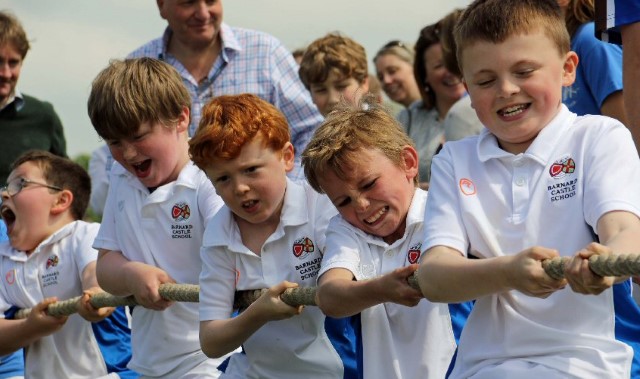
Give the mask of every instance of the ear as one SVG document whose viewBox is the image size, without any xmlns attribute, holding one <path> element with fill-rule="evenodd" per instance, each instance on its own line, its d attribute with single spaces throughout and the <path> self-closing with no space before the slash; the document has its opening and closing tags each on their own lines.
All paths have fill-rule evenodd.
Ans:
<svg viewBox="0 0 640 379">
<path fill-rule="evenodd" d="M 286 142 L 284 146 L 281 151 L 282 156 L 282 160 L 284 164 L 285 170 L 286 172 L 290 172 L 294 167 L 295 156 L 294 152 L 294 148 L 291 142 Z"/>
<path fill-rule="evenodd" d="M 186 107 L 183 107 L 181 112 L 179 116 L 178 117 L 178 122 L 176 127 L 176 131 L 179 133 L 185 132 L 189 132 L 188 131 L 190 120 L 190 112 L 189 108 L 185 106 Z"/>
<path fill-rule="evenodd" d="M 365 94 L 369 93 L 370 88 L 369 81 L 369 76 L 367 75 L 360 85 L 360 89 L 363 91 L 361 92 Z"/>
<path fill-rule="evenodd" d="M 404 169 L 406 174 L 407 179 L 408 179 L 413 183 L 414 178 L 418 175 L 418 169 L 419 161 L 418 154 L 415 148 L 411 146 L 407 145 L 402 150 L 402 157 L 404 165 Z"/>
<path fill-rule="evenodd" d="M 469 95 L 470 97 L 469 93 L 468 86 L 465 79 L 463 77 L 462 79 L 462 83 L 464 87 L 468 97 Z M 473 100 L 470 96 L 471 101 L 470 104 L 473 109 L 475 109 L 473 102 Z"/>
<path fill-rule="evenodd" d="M 569 51 L 565 57 L 565 61 L 563 67 L 562 86 L 569 86 L 574 83 L 576 76 L 576 71 L 579 61 L 578 55 L 573 51 Z"/>
<path fill-rule="evenodd" d="M 58 215 L 65 212 L 71 207 L 74 197 L 72 192 L 68 189 L 64 189 L 57 194 L 56 199 L 53 204 L 50 211 L 52 215 Z"/>
</svg>

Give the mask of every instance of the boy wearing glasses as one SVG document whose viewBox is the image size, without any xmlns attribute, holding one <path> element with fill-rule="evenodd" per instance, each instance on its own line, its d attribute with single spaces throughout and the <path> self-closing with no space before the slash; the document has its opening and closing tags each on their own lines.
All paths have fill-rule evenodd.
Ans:
<svg viewBox="0 0 640 379">
<path fill-rule="evenodd" d="M 89 303 L 91 295 L 102 291 L 98 286 L 95 273 L 97 251 L 90 247 L 100 226 L 82 221 L 87 206 L 91 188 L 89 176 L 82 167 L 66 158 L 59 157 L 45 151 L 31 151 L 22 155 L 13 163 L 6 186 L 2 187 L 0 213 L 7 226 L 9 242 L 0 243 L 0 268 L 2 284 L 0 288 L 0 356 L 25 348 L 25 375 L 31 378 L 97 378 L 137 377 L 135 373 L 127 371 L 125 367 L 130 358 L 130 334 L 123 309 L 105 308 L 95 309 Z M 83 295 L 77 306 L 78 314 L 62 317 L 49 316 L 46 312 L 47 307 L 58 299 L 68 299 Z M 33 308 L 27 318 L 17 320 L 12 317 L 17 308 Z"/>
</svg>

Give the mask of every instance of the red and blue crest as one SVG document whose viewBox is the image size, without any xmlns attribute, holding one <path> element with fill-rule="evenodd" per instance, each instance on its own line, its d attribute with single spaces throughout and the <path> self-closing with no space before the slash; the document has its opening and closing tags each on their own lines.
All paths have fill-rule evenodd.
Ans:
<svg viewBox="0 0 640 379">
<path fill-rule="evenodd" d="M 183 202 L 179 203 L 177 203 L 172 207 L 171 214 L 172 218 L 176 221 L 180 221 L 187 220 L 190 216 L 190 209 L 189 205 Z"/>
<path fill-rule="evenodd" d="M 293 252 L 294 256 L 298 258 L 302 258 L 315 251 L 314 243 L 311 239 L 307 237 L 303 237 L 294 241 L 293 246 Z"/>
<path fill-rule="evenodd" d="M 58 256 L 52 255 L 47 260 L 46 265 L 46 269 L 49 269 L 50 267 L 54 267 L 58 265 L 59 261 L 59 260 Z"/>
</svg>

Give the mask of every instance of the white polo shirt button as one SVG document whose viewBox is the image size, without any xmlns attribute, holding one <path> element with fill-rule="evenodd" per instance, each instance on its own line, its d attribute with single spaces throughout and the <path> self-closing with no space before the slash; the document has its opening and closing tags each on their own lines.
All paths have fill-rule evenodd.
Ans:
<svg viewBox="0 0 640 379">
<path fill-rule="evenodd" d="M 522 177 L 518 177 L 520 178 L 517 178 L 515 182 L 517 186 L 523 186 L 525 183 L 525 179 Z"/>
</svg>

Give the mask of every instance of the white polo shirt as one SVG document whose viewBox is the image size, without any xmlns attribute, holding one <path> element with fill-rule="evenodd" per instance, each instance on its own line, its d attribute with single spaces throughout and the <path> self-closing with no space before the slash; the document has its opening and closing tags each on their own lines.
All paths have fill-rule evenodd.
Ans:
<svg viewBox="0 0 640 379">
<path fill-rule="evenodd" d="M 235 290 L 268 288 L 285 280 L 296 283 L 303 287 L 315 286 L 325 244 L 325 232 L 329 219 L 338 212 L 326 196 L 316 193 L 306 182 L 296 183 L 288 180 L 280 223 L 275 231 L 264 244 L 259 257 L 243 245 L 238 227 L 229 208 L 223 207 L 206 228 L 201 255 L 203 263 L 200 278 L 200 321 L 227 319 L 231 316 Z M 298 379 L 303 378 L 313 378 L 322 379 L 343 377 L 343 367 L 341 359 L 333 347 L 324 329 L 325 317 L 317 307 L 306 307 L 301 314 L 285 320 L 271 321 L 254 333 L 243 345 L 250 365 L 247 374 L 248 378 Z"/>
<path fill-rule="evenodd" d="M 525 153 L 514 155 L 500 149 L 494 136 L 485 130 L 477 137 L 447 143 L 435 159 L 426 216 L 423 250 L 438 245 L 449 246 L 463 253 L 485 258 L 516 254 L 535 245 L 557 249 L 561 255 L 571 256 L 594 240 L 592 233 L 600 217 L 608 211 L 621 210 L 640 215 L 640 161 L 629 132 L 623 125 L 613 119 L 597 116 L 577 117 L 563 105 L 561 111 L 540 133 Z M 566 377 L 593 378 L 617 378 L 630 377 L 631 349 L 614 338 L 613 290 L 609 289 L 598 296 L 587 296 L 575 293 L 568 287 L 544 299 L 529 297 L 515 290 L 478 299 L 463 331 L 456 363 L 452 378 L 466 378 L 490 366 L 511 360 L 524 360 L 558 370 Z"/>
<path fill-rule="evenodd" d="M 393 303 L 383 303 L 361 311 L 361 320 L 363 355 L 363 373 L 365 378 L 405 379 L 420 378 L 444 378 L 456 347 L 448 305 L 432 303 L 423 298 L 416 307 L 408 307 Z M 327 230 L 327 247 L 319 276 L 332 268 L 342 268 L 351 271 L 357 280 L 365 280 L 389 273 L 396 269 L 418 262 L 420 258 L 424 210 L 427 194 L 424 190 L 416 189 L 406 219 L 406 228 L 404 236 L 390 245 L 380 238 L 366 233 L 350 224 L 340 216 L 333 217 Z"/>
<path fill-rule="evenodd" d="M 201 265 L 199 254 L 205 224 L 222 205 L 222 201 L 204 173 L 190 161 L 181 171 L 177 180 L 157 188 L 154 192 L 150 193 L 135 176 L 126 171 L 121 165 L 114 163 L 111 171 L 110 186 L 101 227 L 94 244 L 94 248 L 121 251 L 127 259 L 146 263 L 163 269 L 178 283 L 197 284 Z M 208 359 L 200 350 L 199 337 L 198 303 L 177 302 L 164 311 L 150 310 L 140 306 L 134 308 L 132 316 L 132 358 L 128 367 L 142 374 L 150 376 L 163 376 L 183 363 L 194 366 Z"/>
<path fill-rule="evenodd" d="M 16 250 L 6 242 L 0 243 L 0 270 L 2 281 L 0 289 L 0 318 L 5 318 L 6 312 L 13 306 L 20 308 L 32 308 L 48 297 L 56 297 L 61 301 L 82 295 L 82 273 L 86 266 L 97 259 L 97 251 L 91 248 L 91 244 L 98 231 L 99 224 L 76 221 L 66 225 L 47 238 L 28 257 L 24 252 Z M 25 377 L 34 378 L 94 378 L 107 374 L 106 365 L 93 332 L 92 324 L 77 314 L 70 315 L 64 326 L 58 331 L 48 336 L 43 337 L 31 344 L 25 350 Z"/>
</svg>

